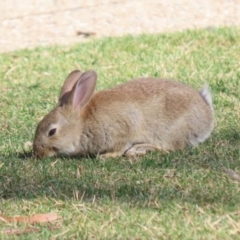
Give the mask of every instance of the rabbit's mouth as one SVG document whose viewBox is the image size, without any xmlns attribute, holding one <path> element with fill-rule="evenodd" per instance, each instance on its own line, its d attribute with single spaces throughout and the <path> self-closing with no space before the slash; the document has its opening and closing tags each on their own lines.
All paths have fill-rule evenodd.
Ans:
<svg viewBox="0 0 240 240">
<path fill-rule="evenodd" d="M 57 149 L 54 148 L 44 147 L 42 145 L 38 146 L 35 145 L 33 148 L 34 156 L 37 158 L 51 157 L 56 155 Z"/>
</svg>

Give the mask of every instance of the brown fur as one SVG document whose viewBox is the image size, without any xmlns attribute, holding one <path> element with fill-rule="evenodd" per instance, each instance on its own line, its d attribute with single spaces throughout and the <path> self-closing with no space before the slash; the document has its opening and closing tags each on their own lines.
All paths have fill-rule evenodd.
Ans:
<svg viewBox="0 0 240 240">
<path fill-rule="evenodd" d="M 60 153 L 71 155 L 93 154 L 108 157 L 120 156 L 124 154 L 131 156 L 133 155 L 144 154 L 155 149 L 160 150 L 176 150 L 181 149 L 187 146 L 194 146 L 208 138 L 213 128 L 213 113 L 210 93 L 206 87 L 204 90 L 205 97 L 189 86 L 174 81 L 149 78 L 142 78 L 130 81 L 108 90 L 101 91 L 92 95 L 95 84 L 93 79 L 97 76 L 93 71 L 89 71 L 82 74 L 79 73 L 78 79 L 71 80 L 76 82 L 70 93 L 68 92 L 62 103 L 64 92 L 61 92 L 58 106 L 47 115 L 43 119 L 39 124 L 36 131 L 34 142 L 34 151 L 35 155 L 41 157 L 53 155 Z M 82 97 L 76 93 L 78 86 L 89 84 L 85 88 L 86 96 L 82 102 L 80 101 L 81 107 L 75 106 L 74 99 Z M 47 133 L 52 126 L 56 127 L 56 133 L 48 138 Z M 92 80 L 92 85 L 87 83 L 89 81 L 84 79 L 84 75 L 88 75 Z M 61 89 L 70 89 L 65 86 Z"/>
</svg>

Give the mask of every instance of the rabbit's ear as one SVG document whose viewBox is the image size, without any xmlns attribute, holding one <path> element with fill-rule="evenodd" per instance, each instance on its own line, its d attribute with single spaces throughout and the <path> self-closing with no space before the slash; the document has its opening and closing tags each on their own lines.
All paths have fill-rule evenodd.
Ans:
<svg viewBox="0 0 240 240">
<path fill-rule="evenodd" d="M 91 70 L 84 72 L 80 77 L 74 87 L 72 91 L 71 102 L 73 109 L 80 108 L 80 109 L 86 105 L 91 98 L 95 89 L 97 79 L 97 75 L 95 71 Z"/>
<path fill-rule="evenodd" d="M 71 72 L 66 79 L 61 89 L 61 92 L 59 98 L 58 105 L 61 106 L 67 102 L 73 88 L 77 81 L 80 77 L 82 73 L 80 70 L 75 70 Z"/>
</svg>

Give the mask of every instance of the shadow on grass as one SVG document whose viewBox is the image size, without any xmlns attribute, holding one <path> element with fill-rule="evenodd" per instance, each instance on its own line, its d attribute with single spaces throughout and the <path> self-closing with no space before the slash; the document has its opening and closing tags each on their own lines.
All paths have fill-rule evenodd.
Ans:
<svg viewBox="0 0 240 240">
<path fill-rule="evenodd" d="M 46 197 L 64 200 L 79 199 L 83 201 L 102 200 L 119 201 L 144 206 L 146 202 L 153 201 L 167 202 L 171 201 L 182 202 L 188 202 L 193 204 L 204 205 L 215 203 L 220 203 L 229 205 L 237 203 L 236 190 L 236 186 L 230 181 L 223 177 L 223 172 L 213 166 L 220 165 L 212 152 L 213 145 L 206 150 L 207 145 L 200 148 L 167 154 L 165 153 L 156 153 L 148 155 L 135 161 L 131 161 L 125 158 L 113 159 L 102 161 L 92 158 L 86 159 L 72 159 L 57 158 L 38 160 L 32 158 L 27 159 L 33 155 L 30 153 L 17 154 L 4 161 L 0 173 L 0 197 L 6 199 L 16 198 L 23 199 L 32 199 L 40 197 Z"/>
<path fill-rule="evenodd" d="M 238 127 L 232 127 L 230 128 L 226 128 L 221 130 L 219 134 L 219 135 L 223 141 L 224 140 L 225 140 L 232 144 L 236 144 L 240 145 L 240 128 Z"/>
<path fill-rule="evenodd" d="M 33 152 L 31 151 L 27 152 L 23 151 L 25 152 L 19 152 L 14 154 L 13 157 L 14 157 L 24 160 L 28 160 L 32 158 L 34 158 Z"/>
</svg>

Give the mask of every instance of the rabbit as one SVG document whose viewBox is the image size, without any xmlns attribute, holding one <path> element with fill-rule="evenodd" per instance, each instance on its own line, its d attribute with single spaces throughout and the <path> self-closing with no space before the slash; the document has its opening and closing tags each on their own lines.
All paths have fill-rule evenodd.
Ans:
<svg viewBox="0 0 240 240">
<path fill-rule="evenodd" d="M 33 145 L 33 151 L 35 156 L 39 158 L 57 155 L 78 156 L 86 156 L 95 155 L 103 158 L 125 156 L 131 157 L 145 154 L 148 152 L 156 150 L 163 151 L 172 151 L 182 149 L 188 146 L 195 146 L 208 138 L 214 127 L 214 118 L 212 98 L 208 86 L 204 86 L 202 90 L 198 91 L 189 86 L 176 81 L 151 78 L 144 78 L 134 79 L 107 90 L 104 90 L 94 93 L 97 79 L 96 71 L 90 70 L 83 72 L 76 70 L 69 74 L 62 87 L 57 106 L 41 120 L 36 129 Z"/>
</svg>

